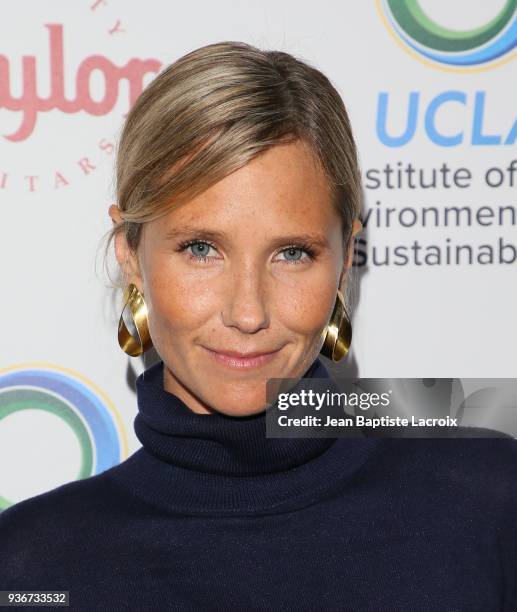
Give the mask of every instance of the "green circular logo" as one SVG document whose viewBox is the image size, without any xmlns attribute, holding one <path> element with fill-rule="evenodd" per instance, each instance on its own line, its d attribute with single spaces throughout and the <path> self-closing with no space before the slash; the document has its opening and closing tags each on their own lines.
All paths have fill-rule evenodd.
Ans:
<svg viewBox="0 0 517 612">
<path fill-rule="evenodd" d="M 70 371 L 53 367 L 19 367 L 0 372 L 0 427 L 3 420 L 15 413 L 29 409 L 41 410 L 57 416 L 72 430 L 78 441 L 81 453 L 80 465 L 76 478 L 81 479 L 99 473 L 119 463 L 126 453 L 125 430 L 114 408 L 108 398 L 91 383 L 78 375 L 73 375 Z M 0 511 L 11 505 L 11 501 L 0 495 Z"/>
<path fill-rule="evenodd" d="M 427 16 L 417 0 L 380 0 L 383 13 L 388 19 L 392 28 L 400 39 L 409 47 L 425 58 L 441 64 L 465 68 L 494 61 L 515 49 L 517 42 L 517 0 L 506 0 L 504 5 L 497 15 L 481 26 L 470 30 L 454 30 L 443 27 Z"/>
</svg>

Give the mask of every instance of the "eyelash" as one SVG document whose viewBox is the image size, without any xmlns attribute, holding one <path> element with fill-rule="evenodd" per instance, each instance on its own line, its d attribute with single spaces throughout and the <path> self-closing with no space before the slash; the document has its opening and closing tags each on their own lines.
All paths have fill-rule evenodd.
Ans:
<svg viewBox="0 0 517 612">
<path fill-rule="evenodd" d="M 314 260 L 316 256 L 316 252 L 309 244 L 294 244 L 288 246 L 280 251 L 281 252 L 287 251 L 291 249 L 301 250 L 306 252 L 310 261 Z M 177 248 L 177 252 L 182 252 L 192 245 L 201 244 L 206 244 L 212 248 L 215 249 L 214 245 L 208 241 L 204 240 L 188 240 L 180 243 Z M 205 256 L 193 255 L 189 252 L 189 260 L 193 261 L 206 262 L 212 258 Z M 306 262 L 302 260 L 285 260 L 283 261 L 289 265 L 300 265 Z"/>
</svg>

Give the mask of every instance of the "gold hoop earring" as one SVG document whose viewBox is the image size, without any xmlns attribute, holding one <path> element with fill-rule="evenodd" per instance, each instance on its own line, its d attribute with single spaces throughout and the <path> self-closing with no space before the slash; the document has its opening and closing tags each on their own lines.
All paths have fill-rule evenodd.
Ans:
<svg viewBox="0 0 517 612">
<path fill-rule="evenodd" d="M 325 335 L 324 342 L 322 347 L 320 353 L 332 360 L 333 362 L 337 362 L 341 359 L 348 353 L 352 339 L 352 328 L 350 320 L 345 307 L 344 298 L 340 290 L 338 290 L 336 300 L 331 318 L 329 323 L 323 331 L 321 336 Z"/>
<path fill-rule="evenodd" d="M 134 357 L 139 356 L 153 345 L 149 334 L 148 321 L 148 309 L 142 294 L 134 284 L 130 283 L 126 288 L 124 292 L 124 305 L 120 317 L 118 328 L 118 341 L 122 350 L 129 355 Z M 138 335 L 138 338 L 133 337 L 128 330 L 123 318 L 124 309 L 129 305 L 132 319 Z"/>
</svg>

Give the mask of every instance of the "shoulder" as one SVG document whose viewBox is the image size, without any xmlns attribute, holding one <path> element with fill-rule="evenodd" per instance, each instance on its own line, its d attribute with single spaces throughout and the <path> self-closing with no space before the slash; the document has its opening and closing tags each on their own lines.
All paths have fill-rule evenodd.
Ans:
<svg viewBox="0 0 517 612">
<path fill-rule="evenodd" d="M 83 504 L 86 499 L 88 504 L 99 504 L 108 496 L 112 494 L 111 474 L 120 468 L 124 461 L 98 474 L 65 483 L 42 493 L 32 496 L 9 507 L 0 514 L 0 521 L 15 514 L 26 515 L 26 519 L 33 511 L 51 510 L 58 511 L 79 504 Z"/>
<path fill-rule="evenodd" d="M 417 479 L 429 486 L 435 486 L 441 490 L 456 495 L 463 493 L 469 498 L 477 494 L 488 503 L 512 508 L 513 512 L 517 512 L 517 439 L 503 434 L 495 438 L 499 432 L 484 428 L 469 428 L 465 427 L 458 437 L 410 438 L 387 438 L 382 440 L 381 453 L 392 469 L 402 478 Z"/>
<path fill-rule="evenodd" d="M 40 534 L 49 531 L 58 531 L 58 524 L 62 527 L 74 520 L 74 511 L 80 508 L 84 509 L 93 506 L 98 507 L 102 499 L 108 492 L 105 473 L 66 483 L 48 491 L 31 497 L 14 504 L 0 513 L 0 538 L 3 543 L 21 536 L 29 528 L 37 526 Z"/>
<path fill-rule="evenodd" d="M 465 470 L 488 471 L 492 473 L 496 470 L 509 475 L 517 474 L 517 439 L 503 433 L 486 428 L 458 427 L 451 436 L 437 434 L 433 437 L 391 437 L 382 439 L 384 451 L 394 455 L 401 455 L 407 457 L 409 453 L 415 461 L 424 463 L 434 469 L 447 466 L 463 466 Z M 428 463 L 430 458 L 434 460 L 432 464 Z"/>
<path fill-rule="evenodd" d="M 114 467 L 100 474 L 64 484 L 48 491 L 21 501 L 9 507 L 0 513 L 0 563 L 3 579 L 13 585 L 20 579 L 43 577 L 42 572 L 51 571 L 50 565 L 66 567 L 72 550 L 82 550 L 84 546 L 93 545 L 96 538 L 102 537 L 103 525 L 114 524 L 110 517 L 119 517 L 119 512 L 127 503 L 125 491 L 116 485 L 110 475 Z M 51 550 L 51 556 L 46 564 L 41 564 L 41 556 L 44 551 L 47 556 Z"/>
</svg>

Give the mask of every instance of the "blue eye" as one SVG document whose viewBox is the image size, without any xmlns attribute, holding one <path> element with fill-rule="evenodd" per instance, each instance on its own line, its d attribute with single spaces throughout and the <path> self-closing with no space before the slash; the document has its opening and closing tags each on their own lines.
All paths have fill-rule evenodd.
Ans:
<svg viewBox="0 0 517 612">
<path fill-rule="evenodd" d="M 309 257 L 306 259 L 311 259 L 311 253 L 306 249 L 300 247 L 296 247 L 292 246 L 285 249 L 280 253 L 285 253 L 287 257 L 284 261 L 295 264 L 299 263 L 303 263 L 304 259 L 302 258 L 301 253 L 306 252 Z"/>
<path fill-rule="evenodd" d="M 189 248 L 193 249 L 187 254 L 191 257 L 188 257 L 193 260 L 206 262 L 208 259 L 212 259 L 212 257 L 207 257 L 207 254 L 211 248 L 215 248 L 211 244 L 205 241 L 195 240 L 181 243 L 178 247 L 178 251 L 182 252 Z"/>
<path fill-rule="evenodd" d="M 193 248 L 193 251 L 189 251 L 195 256 L 205 258 L 208 253 L 212 247 L 208 243 L 202 242 L 198 242 L 190 245 L 189 244 L 190 248 Z"/>
<path fill-rule="evenodd" d="M 285 249 L 280 253 L 284 253 L 289 256 L 285 259 L 283 261 L 290 264 L 301 264 L 307 261 L 312 261 L 315 255 L 314 251 L 308 247 L 302 247 L 292 246 Z M 306 252 L 307 257 L 303 258 L 298 254 Z"/>
</svg>

